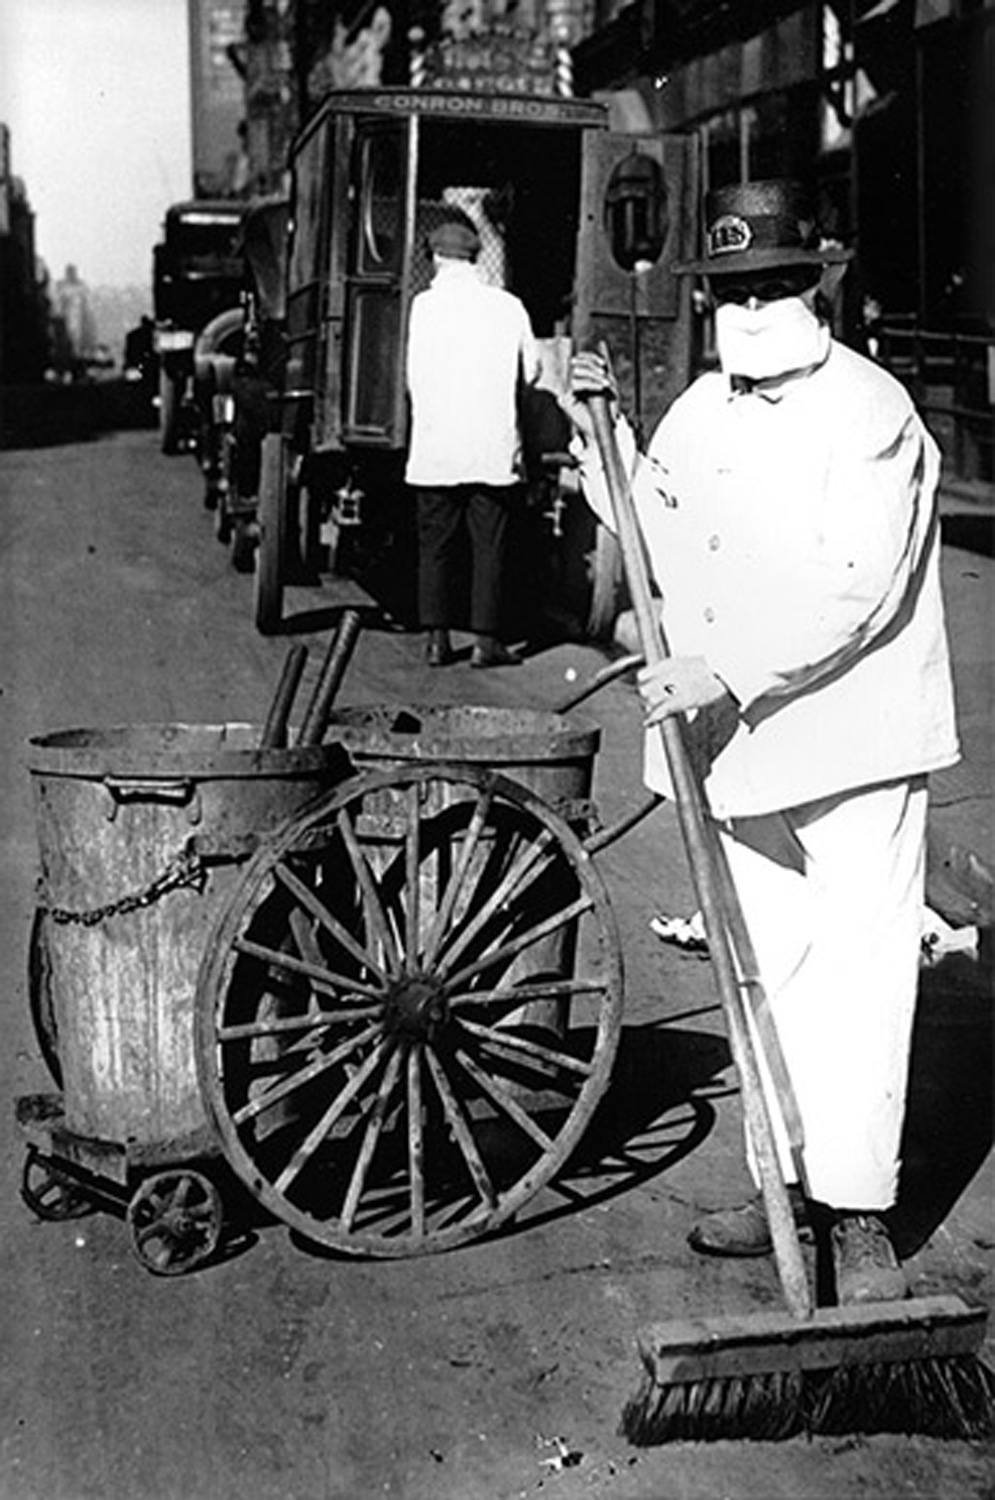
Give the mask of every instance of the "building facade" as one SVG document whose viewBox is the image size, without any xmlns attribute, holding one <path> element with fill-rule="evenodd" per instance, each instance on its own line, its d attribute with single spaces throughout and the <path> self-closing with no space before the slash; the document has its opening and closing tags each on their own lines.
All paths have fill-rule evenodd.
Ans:
<svg viewBox="0 0 995 1500">
<path fill-rule="evenodd" d="M 995 0 L 753 0 L 747 5 L 728 0 L 600 0 L 594 27 L 573 51 L 579 91 L 615 100 L 620 114 L 644 119 L 647 131 L 691 133 L 699 140 L 702 189 L 752 177 L 796 176 L 813 185 L 827 232 L 856 247 L 858 260 L 846 282 L 840 321 L 842 335 L 878 354 L 908 381 L 946 449 L 948 470 L 992 484 L 995 389 Z"/>
<path fill-rule="evenodd" d="M 245 187 L 245 97 L 241 56 L 244 46 L 246 23 L 246 0 L 188 0 L 188 29 L 189 41 L 193 192 L 196 197 L 209 198 L 240 194 Z"/>
<path fill-rule="evenodd" d="M 24 181 L 13 173 L 11 139 L 8 127 L 0 122 L 0 386 L 28 385 L 41 381 L 49 362 L 50 348 L 49 305 L 42 270 L 36 258 L 34 225 L 35 221 Z"/>
<path fill-rule="evenodd" d="M 959 341 L 943 353 L 949 407 L 966 410 L 977 466 L 991 474 L 991 405 L 995 383 L 995 230 L 990 209 L 995 178 L 995 0 L 694 0 L 320 0 L 245 0 L 245 32 L 235 55 L 242 77 L 246 136 L 245 191 L 280 192 L 292 136 L 331 88 L 425 84 L 571 94 L 605 101 L 618 130 L 690 137 L 697 143 L 701 189 L 751 177 L 797 176 L 813 185 L 826 231 L 859 250 L 840 310 L 841 331 L 853 342 L 882 347 L 881 327 L 913 328 L 916 395 L 937 384 L 921 334 Z M 205 10 L 213 0 L 190 0 Z"/>
<path fill-rule="evenodd" d="M 770 174 L 801 176 L 817 187 L 828 227 L 857 245 L 868 291 L 887 311 L 911 313 L 930 323 L 971 320 L 993 326 L 991 193 L 995 174 L 995 0 L 753 0 L 749 6 L 722 0 L 641 0 L 621 6 L 602 0 L 595 27 L 574 51 L 579 91 L 628 95 L 644 113 L 648 130 L 695 132 L 701 145 L 703 187 Z"/>
</svg>

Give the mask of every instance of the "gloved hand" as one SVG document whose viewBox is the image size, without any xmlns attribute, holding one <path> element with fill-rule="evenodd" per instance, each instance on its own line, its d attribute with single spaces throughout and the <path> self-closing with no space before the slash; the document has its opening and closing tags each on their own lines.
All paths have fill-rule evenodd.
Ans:
<svg viewBox="0 0 995 1500">
<path fill-rule="evenodd" d="M 643 723 L 647 726 L 658 724 L 677 713 L 685 713 L 725 701 L 731 706 L 735 703 L 734 697 L 702 656 L 684 657 L 667 657 L 657 664 L 644 666 L 637 675 L 637 686 L 646 709 Z"/>
<path fill-rule="evenodd" d="M 600 354 L 591 351 L 577 353 L 571 358 L 569 370 L 569 389 L 565 407 L 575 427 L 589 440 L 593 435 L 593 425 L 585 396 L 606 395 L 612 405 L 617 406 L 619 397 L 614 377 L 606 361 Z"/>
</svg>

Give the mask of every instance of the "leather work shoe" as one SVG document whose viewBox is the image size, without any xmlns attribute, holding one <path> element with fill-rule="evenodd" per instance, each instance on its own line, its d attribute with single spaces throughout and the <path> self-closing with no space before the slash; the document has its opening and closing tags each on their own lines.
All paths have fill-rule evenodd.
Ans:
<svg viewBox="0 0 995 1500">
<path fill-rule="evenodd" d="M 505 666 L 516 666 L 522 664 L 522 658 L 499 642 L 486 648 L 478 644 L 473 647 L 470 662 L 471 667 L 478 669 Z"/>
<path fill-rule="evenodd" d="M 774 1249 L 762 1196 L 757 1194 L 754 1198 L 739 1206 L 706 1214 L 692 1228 L 688 1235 L 688 1245 L 698 1253 L 727 1257 L 746 1257 L 767 1255 Z M 788 1188 L 789 1196 L 796 1228 L 807 1233 L 810 1227 L 805 1201 L 798 1189 Z"/>
<path fill-rule="evenodd" d="M 831 1239 L 838 1303 L 844 1305 L 904 1299 L 908 1294 L 908 1286 L 885 1224 L 873 1213 L 842 1215 L 832 1228 Z"/>
</svg>

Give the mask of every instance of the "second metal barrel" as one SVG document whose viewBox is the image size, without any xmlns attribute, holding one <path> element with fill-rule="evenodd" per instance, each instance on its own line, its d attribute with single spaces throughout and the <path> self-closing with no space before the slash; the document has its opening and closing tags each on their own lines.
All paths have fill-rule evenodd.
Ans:
<svg viewBox="0 0 995 1500">
<path fill-rule="evenodd" d="M 572 823 L 585 823 L 589 816 L 594 763 L 600 740 L 600 730 L 550 711 L 471 705 L 381 705 L 373 707 L 348 707 L 331 713 L 326 738 L 345 747 L 357 768 L 430 761 L 484 765 L 506 775 L 529 788 Z"/>
</svg>

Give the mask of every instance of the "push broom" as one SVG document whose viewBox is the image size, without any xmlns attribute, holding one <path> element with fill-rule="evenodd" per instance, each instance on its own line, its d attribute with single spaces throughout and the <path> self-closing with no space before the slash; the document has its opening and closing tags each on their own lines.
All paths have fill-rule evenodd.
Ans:
<svg viewBox="0 0 995 1500">
<path fill-rule="evenodd" d="M 987 1315 L 953 1295 L 835 1307 L 815 1307 L 778 1153 L 759 1066 L 762 1055 L 803 1184 L 801 1124 L 725 854 L 688 748 L 684 715 L 664 719 L 660 728 L 688 862 L 702 914 L 767 1217 L 786 1311 L 659 1323 L 645 1330 L 639 1340 L 644 1379 L 622 1414 L 621 1431 L 634 1445 L 647 1446 L 680 1440 L 783 1439 L 799 1434 L 901 1432 L 973 1439 L 988 1434 L 995 1418 L 995 1375 L 979 1357 Z M 670 655 L 658 611 L 654 606 L 635 506 L 614 433 L 606 395 L 586 397 L 605 476 L 644 660 L 652 666 Z"/>
</svg>

